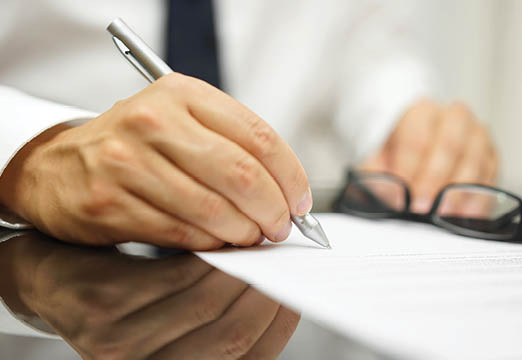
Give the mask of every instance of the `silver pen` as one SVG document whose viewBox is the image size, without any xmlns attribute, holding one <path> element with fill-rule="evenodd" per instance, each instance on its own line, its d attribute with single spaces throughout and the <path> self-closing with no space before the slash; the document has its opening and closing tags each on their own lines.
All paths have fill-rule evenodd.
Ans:
<svg viewBox="0 0 522 360">
<path fill-rule="evenodd" d="M 123 56 L 151 83 L 163 76 L 174 72 L 128 25 L 122 19 L 118 18 L 111 22 L 107 29 L 110 34 L 116 46 Z M 302 233 L 307 237 L 323 247 L 328 248 L 332 248 L 325 233 L 317 219 L 309 213 L 303 216 L 291 216 L 293 222 Z"/>
</svg>

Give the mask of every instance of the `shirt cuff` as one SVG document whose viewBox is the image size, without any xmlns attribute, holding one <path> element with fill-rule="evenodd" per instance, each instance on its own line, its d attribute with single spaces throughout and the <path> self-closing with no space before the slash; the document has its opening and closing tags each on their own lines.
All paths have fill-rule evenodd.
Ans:
<svg viewBox="0 0 522 360">
<path fill-rule="evenodd" d="M 32 97 L 16 90 L 0 86 L 0 109 L 2 118 L 7 120 L 0 123 L 0 177 L 9 163 L 22 147 L 45 131 L 59 124 L 67 124 L 71 126 L 78 126 L 97 116 L 96 113 Z M 11 213 L 6 208 L 0 208 L 0 227 L 15 229 L 24 229 L 31 228 L 31 224 Z"/>
</svg>

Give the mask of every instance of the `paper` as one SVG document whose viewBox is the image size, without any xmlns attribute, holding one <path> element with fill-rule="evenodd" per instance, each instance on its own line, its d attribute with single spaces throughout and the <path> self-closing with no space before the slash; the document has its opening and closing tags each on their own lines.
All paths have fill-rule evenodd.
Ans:
<svg viewBox="0 0 522 360">
<path fill-rule="evenodd" d="M 321 249 L 305 238 L 294 228 L 289 240 L 280 244 L 266 243 L 258 248 L 224 250 L 198 253 L 201 258 L 217 267 L 253 285 L 274 298 L 296 309 L 300 309 L 305 316 L 348 337 L 361 342 L 385 354 L 402 359 L 522 359 L 522 245 L 502 243 L 461 237 L 429 225 L 395 221 L 371 221 L 338 214 L 321 214 L 317 215 L 333 246 L 333 250 Z"/>
</svg>

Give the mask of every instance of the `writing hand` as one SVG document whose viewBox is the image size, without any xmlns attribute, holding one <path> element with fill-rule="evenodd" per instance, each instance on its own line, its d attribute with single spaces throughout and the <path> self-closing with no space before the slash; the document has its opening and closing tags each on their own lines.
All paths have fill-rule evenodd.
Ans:
<svg viewBox="0 0 522 360">
<path fill-rule="evenodd" d="M 10 164 L 0 181 L 0 200 L 10 208 L 34 224 L 41 230 L 63 240 L 98 245 L 108 245 L 126 241 L 147 241 L 155 245 L 196 250 L 215 249 L 227 242 L 247 247 L 261 240 L 262 233 L 271 241 L 283 241 L 291 230 L 290 215 L 302 215 L 310 210 L 312 203 L 307 177 L 298 159 L 285 141 L 262 119 L 227 95 L 202 81 L 179 74 L 172 74 L 164 77 L 131 98 L 119 102 L 112 109 L 82 126 L 44 135 L 24 148 Z"/>
</svg>

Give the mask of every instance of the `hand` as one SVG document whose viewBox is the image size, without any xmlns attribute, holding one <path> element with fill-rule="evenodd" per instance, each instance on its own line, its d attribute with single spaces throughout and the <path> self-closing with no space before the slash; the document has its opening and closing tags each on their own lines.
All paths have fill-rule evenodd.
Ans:
<svg viewBox="0 0 522 360">
<path fill-rule="evenodd" d="M 246 284 L 212 267 L 193 255 L 186 254 L 158 260 L 152 260 L 124 255 L 112 249 L 106 250 L 76 247 L 48 239 L 35 233 L 0 244 L 1 283 L 7 285 L 1 289 L 16 289 L 18 298 L 27 308 L 23 312 L 17 304 L 17 311 L 27 314 L 36 314 L 61 336 L 85 359 L 207 359 L 211 358 L 222 359 L 275 359 L 292 336 L 300 316 L 271 300 Z M 9 306 L 13 297 L 2 293 L 3 298 Z"/>
<path fill-rule="evenodd" d="M 389 172 L 403 178 L 412 188 L 412 211 L 422 213 L 429 211 L 435 197 L 442 188 L 449 183 L 477 183 L 487 185 L 493 185 L 497 176 L 498 161 L 492 140 L 486 128 L 478 122 L 473 114 L 465 105 L 456 103 L 448 106 L 442 106 L 428 100 L 424 100 L 411 107 L 401 119 L 381 150 L 362 165 L 362 170 L 385 172 Z"/>
<path fill-rule="evenodd" d="M 0 179 L 0 201 L 45 232 L 63 240 L 99 245 L 105 245 L 145 239 L 155 245 L 196 250 L 215 249 L 227 242 L 247 247 L 262 239 L 261 234 L 273 241 L 283 241 L 291 231 L 290 214 L 302 215 L 310 210 L 312 203 L 307 177 L 299 161 L 288 145 L 267 123 L 230 97 L 202 81 L 179 74 L 173 74 L 164 77 L 136 95 L 115 105 L 112 109 L 80 127 L 45 134 L 20 152 Z"/>
</svg>

